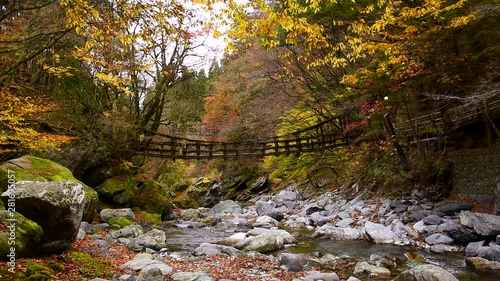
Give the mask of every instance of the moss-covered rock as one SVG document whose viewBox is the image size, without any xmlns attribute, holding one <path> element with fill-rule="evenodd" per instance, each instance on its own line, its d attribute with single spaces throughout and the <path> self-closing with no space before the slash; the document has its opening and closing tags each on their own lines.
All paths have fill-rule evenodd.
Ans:
<svg viewBox="0 0 500 281">
<path fill-rule="evenodd" d="M 162 222 L 161 215 L 159 214 L 152 214 L 145 211 L 139 209 L 139 208 L 135 207 L 133 210 L 136 215 L 136 221 L 142 225 L 148 225 L 154 228 L 161 228 Z"/>
<path fill-rule="evenodd" d="M 134 194 L 134 189 L 137 184 L 136 177 L 131 175 L 122 175 L 120 176 L 114 177 L 107 180 L 101 185 L 96 188 L 96 192 L 97 191 L 101 199 L 117 205 L 123 206 L 128 205 Z"/>
<path fill-rule="evenodd" d="M 121 228 L 128 226 L 132 224 L 132 222 L 126 218 L 122 217 L 114 217 L 110 219 L 109 219 L 107 223 L 110 225 L 117 225 Z"/>
<path fill-rule="evenodd" d="M 10 172 L 10 176 L 14 176 L 16 181 L 36 181 L 77 182 L 81 183 L 83 185 L 85 194 L 85 201 L 84 212 L 82 220 L 91 222 L 95 215 L 98 202 L 98 195 L 96 191 L 76 179 L 72 174 L 69 169 L 59 164 L 49 160 L 33 156 L 25 155 L 25 156 L 15 159 L 10 160 L 0 166 L 0 188 L 3 192 L 8 188 L 9 178 L 9 170 Z"/>
<path fill-rule="evenodd" d="M 134 190 L 134 195 L 129 205 L 132 207 L 137 207 L 149 213 L 157 214 L 161 215 L 162 220 L 169 220 L 172 215 L 171 197 L 167 190 L 166 186 L 152 180 L 147 180 L 140 183 Z"/>
<path fill-rule="evenodd" d="M 6 225 L 0 228 L 0 259 L 8 259 L 7 255 L 11 254 L 11 248 L 15 247 L 15 257 L 18 258 L 31 256 L 34 249 L 36 249 L 40 242 L 43 232 L 42 228 L 34 222 L 28 219 L 19 213 L 12 213 L 6 210 L 0 210 L 0 225 Z M 15 245 L 12 244 L 12 240 L 9 241 L 9 237 L 11 237 L 11 233 L 15 233 Z M 9 227 L 15 224 L 15 232 L 11 232 Z M 15 218 L 15 221 L 11 220 Z"/>
<path fill-rule="evenodd" d="M 110 260 L 94 258 L 86 253 L 81 252 L 71 251 L 67 257 L 66 256 L 67 262 L 73 263 L 86 278 L 93 278 L 97 276 L 101 278 L 111 278 L 114 273 L 114 269 Z"/>
</svg>

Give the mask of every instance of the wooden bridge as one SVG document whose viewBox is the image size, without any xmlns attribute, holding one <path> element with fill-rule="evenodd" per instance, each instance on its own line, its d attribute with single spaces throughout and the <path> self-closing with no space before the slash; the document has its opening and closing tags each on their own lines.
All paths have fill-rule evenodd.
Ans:
<svg viewBox="0 0 500 281">
<path fill-rule="evenodd" d="M 286 135 L 269 139 L 262 139 L 233 142 L 218 142 L 178 137 L 157 133 L 147 141 L 143 142 L 140 154 L 151 157 L 177 159 L 249 158 L 259 158 L 267 156 L 274 156 L 296 154 L 333 149 L 340 146 L 349 145 L 349 138 L 343 133 L 346 127 L 345 116 L 338 116 L 305 129 Z M 500 94 L 450 109 L 444 112 L 436 112 L 396 123 L 387 127 L 387 122 L 392 123 L 386 119 L 386 127 L 391 137 L 414 138 L 422 138 L 424 133 L 431 133 L 444 134 L 468 123 L 494 116 L 500 116 Z M 494 123 L 491 119 L 484 121 Z"/>
<path fill-rule="evenodd" d="M 349 142 L 343 134 L 343 128 L 345 124 L 342 117 L 338 117 L 320 123 L 311 127 L 283 136 L 267 139 L 262 139 L 234 142 L 219 142 L 199 140 L 177 137 L 156 133 L 154 140 L 145 142 L 141 154 L 147 156 L 160 158 L 181 159 L 199 159 L 230 158 L 260 158 L 266 156 L 273 156 L 295 154 L 322 150 L 326 150 L 345 145 Z"/>
</svg>

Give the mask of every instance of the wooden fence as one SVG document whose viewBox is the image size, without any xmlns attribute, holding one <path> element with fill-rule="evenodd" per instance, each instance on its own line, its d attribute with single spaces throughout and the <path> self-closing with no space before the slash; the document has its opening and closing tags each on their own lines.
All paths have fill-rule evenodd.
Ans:
<svg viewBox="0 0 500 281">
<path fill-rule="evenodd" d="M 425 115 L 413 118 L 403 122 L 399 122 L 395 124 L 395 130 L 398 136 L 418 136 L 424 132 L 446 132 L 457 128 L 477 119 L 494 112 L 500 110 L 500 96 L 498 95 L 485 99 L 479 100 L 447 110 L 443 112 L 435 112 Z"/>
</svg>

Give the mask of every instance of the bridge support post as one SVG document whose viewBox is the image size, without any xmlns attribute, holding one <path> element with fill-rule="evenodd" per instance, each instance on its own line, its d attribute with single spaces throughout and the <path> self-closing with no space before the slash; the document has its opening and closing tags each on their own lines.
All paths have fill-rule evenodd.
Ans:
<svg viewBox="0 0 500 281">
<path fill-rule="evenodd" d="M 384 124 L 388 132 L 390 139 L 392 139 L 398 156 L 401 163 L 405 171 L 410 171 L 411 167 L 407 158 L 402 148 L 397 139 L 397 137 L 391 120 L 388 114 L 383 115 Z"/>
</svg>

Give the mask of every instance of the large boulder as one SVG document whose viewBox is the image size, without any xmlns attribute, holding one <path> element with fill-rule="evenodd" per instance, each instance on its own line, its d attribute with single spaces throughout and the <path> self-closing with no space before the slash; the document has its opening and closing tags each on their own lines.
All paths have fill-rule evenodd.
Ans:
<svg viewBox="0 0 500 281">
<path fill-rule="evenodd" d="M 0 259 L 5 260 L 10 260 L 11 257 L 15 259 L 16 258 L 29 257 L 38 246 L 41 240 L 43 233 L 42 227 L 17 212 L 12 212 L 5 210 L 0 210 Z"/>
<path fill-rule="evenodd" d="M 468 203 L 454 202 L 445 201 L 440 203 L 434 208 L 435 213 L 436 212 L 443 213 L 443 214 L 451 216 L 464 210 L 470 210 L 473 208 L 473 204 Z"/>
<path fill-rule="evenodd" d="M 95 215 L 99 199 L 96 191 L 81 182 L 75 178 L 68 168 L 49 160 L 27 155 L 22 157 L 10 160 L 0 166 L 0 189 L 3 191 L 7 191 L 8 183 L 9 170 L 11 175 L 14 175 L 16 181 L 32 181 L 47 182 L 51 181 L 60 182 L 76 182 L 82 184 L 85 194 L 85 201 L 82 219 L 84 221 L 92 222 Z"/>
<path fill-rule="evenodd" d="M 365 224 L 365 230 L 367 235 L 374 243 L 379 244 L 391 244 L 395 242 L 396 236 L 391 230 L 390 228 L 380 224 L 374 223 L 367 221 Z"/>
<path fill-rule="evenodd" d="M 333 240 L 350 240 L 363 239 L 363 235 L 361 231 L 358 229 L 352 228 L 348 228 L 334 227 L 330 225 L 323 225 L 314 232 L 312 236 L 315 237 L 324 237 L 329 238 Z"/>
<path fill-rule="evenodd" d="M 237 203 L 231 200 L 225 200 L 217 204 L 209 210 L 208 214 L 211 216 L 218 214 L 241 214 L 243 211 L 242 207 Z"/>
<path fill-rule="evenodd" d="M 168 191 L 166 186 L 162 184 L 152 180 L 147 180 L 139 183 L 134 189 L 134 194 L 129 204 L 130 207 L 137 207 L 149 213 L 154 214 L 160 214 L 162 220 L 171 220 L 173 216 L 171 200 L 171 196 Z"/>
<path fill-rule="evenodd" d="M 16 211 L 40 225 L 44 231 L 42 238 L 43 242 L 64 241 L 72 241 L 76 238 L 82 218 L 84 208 L 85 194 L 82 184 L 75 182 L 41 182 L 24 181 L 15 183 L 15 189 L 10 189 L 2 194 L 2 200 L 6 201 L 13 192 L 15 193 Z"/>
<path fill-rule="evenodd" d="M 265 253 L 280 249 L 278 243 L 278 239 L 277 235 L 271 232 L 265 232 L 256 236 L 250 237 L 241 242 L 236 244 L 235 247 L 246 251 L 253 251 L 261 253 Z"/>
<path fill-rule="evenodd" d="M 102 184 L 95 188 L 98 193 L 100 198 L 105 201 L 121 206 L 128 205 L 132 199 L 134 194 L 134 189 L 137 183 L 134 176 L 121 175 L 108 179 Z"/>
<path fill-rule="evenodd" d="M 420 265 L 413 268 L 405 271 L 398 275 L 393 281 L 452 281 L 458 281 L 458 279 L 452 274 L 448 272 L 440 267 L 434 265 L 426 264 L 424 265 Z"/>
<path fill-rule="evenodd" d="M 480 213 L 476 213 L 469 211 L 462 211 L 459 216 L 461 224 L 473 229 L 477 233 L 481 235 L 487 236 L 491 236 L 500 234 L 500 216 L 488 214 Z"/>
</svg>

